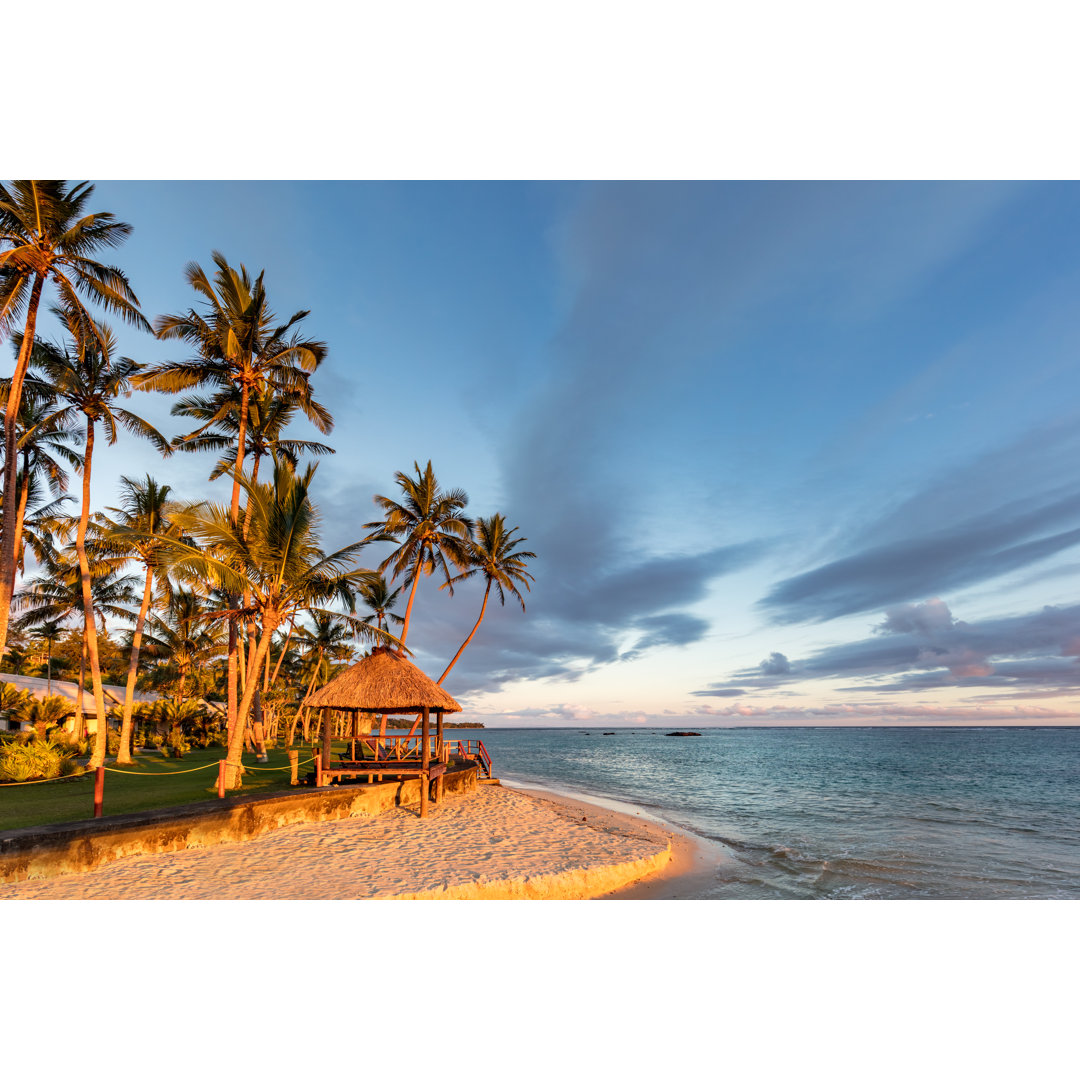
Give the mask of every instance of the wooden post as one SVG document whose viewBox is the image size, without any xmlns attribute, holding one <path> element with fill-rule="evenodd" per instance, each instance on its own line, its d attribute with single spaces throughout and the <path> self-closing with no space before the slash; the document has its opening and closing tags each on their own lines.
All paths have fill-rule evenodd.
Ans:
<svg viewBox="0 0 1080 1080">
<path fill-rule="evenodd" d="M 422 732 L 421 765 L 422 769 L 420 797 L 420 817 L 426 817 L 428 800 L 430 754 L 429 747 L 430 721 L 430 709 L 425 706 L 422 712 Z"/>
<path fill-rule="evenodd" d="M 104 767 L 99 766 L 95 770 L 94 803 L 94 810 L 93 815 L 96 819 L 102 816 L 103 808 Z"/>
<path fill-rule="evenodd" d="M 436 715 L 437 720 L 436 727 L 436 760 L 442 764 L 444 761 L 444 714 L 442 710 L 439 710 Z M 436 782 L 435 795 L 435 801 L 440 804 L 443 798 L 444 784 L 443 776 L 441 773 Z"/>
<path fill-rule="evenodd" d="M 322 785 L 322 760 L 321 755 L 315 755 L 314 759 L 315 763 L 315 786 L 320 789 Z"/>
<path fill-rule="evenodd" d="M 221 758 L 218 764 L 218 798 L 225 798 L 226 768 L 226 758 Z"/>
<path fill-rule="evenodd" d="M 298 782 L 298 777 L 299 751 L 295 750 L 289 750 L 288 755 L 291 771 L 291 786 L 297 786 Z"/>
<path fill-rule="evenodd" d="M 322 745 L 321 768 L 325 770 L 330 768 L 331 764 L 332 718 L 328 714 L 328 710 L 324 708 L 322 712 L 323 732 Z"/>
</svg>

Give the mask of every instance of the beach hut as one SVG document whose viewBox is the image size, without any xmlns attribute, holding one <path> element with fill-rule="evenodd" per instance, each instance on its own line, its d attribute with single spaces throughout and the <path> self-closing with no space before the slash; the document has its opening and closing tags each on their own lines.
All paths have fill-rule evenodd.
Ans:
<svg viewBox="0 0 1080 1080">
<path fill-rule="evenodd" d="M 321 760 L 317 769 L 317 783 L 331 776 L 366 775 L 419 776 L 421 780 L 421 817 L 426 814 L 430 779 L 438 779 L 436 798 L 441 796 L 442 778 L 447 766 L 446 745 L 443 738 L 444 713 L 461 712 L 461 705 L 405 657 L 404 653 L 387 647 L 375 647 L 370 654 L 337 675 L 319 690 L 307 697 L 304 704 L 323 710 L 337 710 L 352 714 L 353 722 L 351 759 L 334 763 L 331 759 L 331 722 L 324 712 Z M 370 758 L 356 758 L 356 739 L 370 732 L 375 714 L 415 714 L 422 726 L 419 745 L 414 747 L 412 734 L 360 740 L 375 755 Z M 436 715 L 436 731 L 433 746 L 430 729 L 431 712 Z"/>
</svg>

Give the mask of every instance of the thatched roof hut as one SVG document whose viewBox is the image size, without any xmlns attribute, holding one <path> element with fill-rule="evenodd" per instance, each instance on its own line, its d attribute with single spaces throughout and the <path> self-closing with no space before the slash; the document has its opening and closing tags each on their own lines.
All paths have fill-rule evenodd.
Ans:
<svg viewBox="0 0 1080 1080">
<path fill-rule="evenodd" d="M 370 654 L 337 675 L 320 689 L 305 699 L 305 704 L 311 707 L 370 713 L 418 713 L 425 709 L 439 713 L 459 712 L 463 707 L 402 654 L 390 648 L 376 646 Z"/>
</svg>

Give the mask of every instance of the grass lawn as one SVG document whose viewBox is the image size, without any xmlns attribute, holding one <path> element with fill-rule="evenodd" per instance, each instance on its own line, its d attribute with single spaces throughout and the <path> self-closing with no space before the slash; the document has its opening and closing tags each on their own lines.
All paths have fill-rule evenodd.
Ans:
<svg viewBox="0 0 1080 1080">
<path fill-rule="evenodd" d="M 217 794 L 217 762 L 226 754 L 223 747 L 190 751 L 181 759 L 167 759 L 154 752 L 137 755 L 133 765 L 105 773 L 103 817 L 215 799 Z M 81 776 L 19 787 L 0 784 L 0 830 L 88 819 L 93 817 L 94 774 L 89 772 Z M 287 750 L 268 749 L 269 762 L 259 765 L 254 754 L 244 753 L 243 762 L 252 769 L 244 774 L 243 788 L 230 794 L 267 793 L 290 790 L 290 771 L 286 768 L 268 772 L 254 770 L 289 766 Z M 301 745 L 294 748 L 299 750 L 301 780 L 310 770 L 311 747 Z M 119 768 L 108 759 L 106 765 L 110 771 Z M 197 766 L 212 766 L 188 773 Z"/>
</svg>

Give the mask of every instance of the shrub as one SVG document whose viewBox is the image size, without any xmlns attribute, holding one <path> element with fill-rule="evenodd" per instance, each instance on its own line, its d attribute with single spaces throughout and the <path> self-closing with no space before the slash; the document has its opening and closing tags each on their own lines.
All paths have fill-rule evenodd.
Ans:
<svg viewBox="0 0 1080 1080">
<path fill-rule="evenodd" d="M 24 743 L 14 742 L 0 747 L 0 779 L 12 782 L 22 782 L 39 779 L 50 779 L 83 771 L 74 761 L 74 752 L 55 740 L 49 741 L 35 739 Z"/>
</svg>

